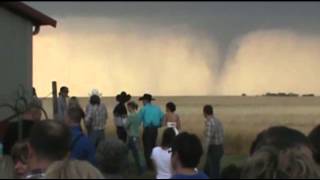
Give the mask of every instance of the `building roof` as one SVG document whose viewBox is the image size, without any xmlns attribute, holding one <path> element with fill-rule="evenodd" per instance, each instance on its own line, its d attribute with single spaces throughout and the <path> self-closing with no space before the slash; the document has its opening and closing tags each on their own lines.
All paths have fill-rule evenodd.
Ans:
<svg viewBox="0 0 320 180">
<path fill-rule="evenodd" d="M 56 27 L 57 23 L 57 21 L 52 18 L 29 6 L 21 2 L 0 2 L 0 6 L 1 6 L 20 16 L 21 16 L 29 20 L 35 25 L 37 26 L 48 25 L 55 27 Z"/>
</svg>

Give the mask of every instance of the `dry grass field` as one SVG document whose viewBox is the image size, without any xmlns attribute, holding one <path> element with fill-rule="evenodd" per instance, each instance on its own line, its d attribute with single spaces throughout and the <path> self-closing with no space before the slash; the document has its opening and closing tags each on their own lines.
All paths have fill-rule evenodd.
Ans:
<svg viewBox="0 0 320 180">
<path fill-rule="evenodd" d="M 257 134 L 262 130 L 271 126 L 282 125 L 298 129 L 307 134 L 320 122 L 320 98 L 316 97 L 157 97 L 155 103 L 161 106 L 162 109 L 165 110 L 165 104 L 169 101 L 175 102 L 177 106 L 177 113 L 181 116 L 182 122 L 183 130 L 194 133 L 203 139 L 204 120 L 202 113 L 202 107 L 206 104 L 211 104 L 214 106 L 216 115 L 223 123 L 225 130 L 225 152 L 224 165 L 229 164 L 231 161 L 236 163 L 242 160 L 248 152 L 251 144 Z M 107 106 L 110 117 L 111 117 L 113 108 L 116 102 L 113 98 L 104 98 L 103 101 Z M 106 130 L 108 136 L 115 136 L 115 130 L 113 120 L 109 118 Z M 52 114 L 52 103 L 50 99 L 45 99 L 44 102 L 45 107 L 50 115 Z M 84 108 L 88 100 L 87 98 L 81 98 L 81 104 Z"/>
</svg>

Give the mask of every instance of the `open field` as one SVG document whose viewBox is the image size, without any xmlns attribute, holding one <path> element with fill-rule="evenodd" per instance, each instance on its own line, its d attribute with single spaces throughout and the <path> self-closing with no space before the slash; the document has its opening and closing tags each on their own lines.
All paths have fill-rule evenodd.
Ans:
<svg viewBox="0 0 320 180">
<path fill-rule="evenodd" d="M 165 110 L 165 104 L 169 101 L 174 101 L 177 105 L 177 113 L 181 116 L 182 122 L 183 130 L 194 133 L 203 139 L 204 119 L 202 116 L 202 108 L 204 104 L 214 104 L 216 116 L 223 122 L 225 130 L 225 151 L 226 156 L 224 160 L 224 165 L 233 162 L 238 162 L 244 159 L 249 150 L 251 142 L 253 141 L 257 133 L 266 128 L 276 125 L 283 125 L 298 129 L 307 134 L 320 122 L 320 98 L 316 97 L 231 97 L 156 97 L 157 101 L 154 102 L 158 104 Z M 108 136 L 115 136 L 115 130 L 112 118 L 110 118 L 107 125 L 106 131 Z M 111 115 L 115 102 L 114 98 L 104 98 L 103 102 L 107 105 L 109 114 Z M 52 103 L 50 99 L 44 99 L 44 105 L 50 116 L 52 113 Z M 81 98 L 81 104 L 84 108 L 88 100 L 87 98 Z"/>
</svg>

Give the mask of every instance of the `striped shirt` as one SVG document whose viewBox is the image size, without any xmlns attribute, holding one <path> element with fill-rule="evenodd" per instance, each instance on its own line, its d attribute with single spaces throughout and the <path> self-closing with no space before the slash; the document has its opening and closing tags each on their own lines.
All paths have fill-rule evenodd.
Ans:
<svg viewBox="0 0 320 180">
<path fill-rule="evenodd" d="M 86 115 L 85 120 L 86 124 L 90 126 L 92 129 L 93 130 L 104 130 L 106 125 L 106 122 L 108 118 L 108 115 L 106 106 L 104 104 L 96 105 L 92 106 L 94 105 L 89 104 L 86 108 Z"/>
<path fill-rule="evenodd" d="M 206 128 L 205 133 L 206 141 L 207 145 L 223 145 L 224 139 L 224 131 L 222 123 L 217 119 L 212 117 L 206 121 Z"/>
<path fill-rule="evenodd" d="M 57 111 L 58 109 L 57 115 L 57 119 L 61 121 L 64 121 L 68 106 L 67 108 L 67 102 L 66 98 L 65 98 L 61 96 L 59 96 L 57 100 L 57 104 L 58 108 Z"/>
</svg>

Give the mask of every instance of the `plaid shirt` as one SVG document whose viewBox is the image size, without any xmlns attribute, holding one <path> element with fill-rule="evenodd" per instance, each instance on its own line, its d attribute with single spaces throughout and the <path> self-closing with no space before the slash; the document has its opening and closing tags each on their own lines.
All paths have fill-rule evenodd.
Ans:
<svg viewBox="0 0 320 180">
<path fill-rule="evenodd" d="M 212 117 L 206 121 L 206 128 L 205 132 L 206 142 L 208 146 L 211 145 L 222 145 L 224 141 L 224 131 L 222 123 L 217 119 Z"/>
<path fill-rule="evenodd" d="M 89 104 L 86 108 L 86 115 L 85 120 L 86 124 L 90 126 L 92 129 L 93 130 L 104 130 L 106 125 L 106 123 L 108 116 L 107 109 L 105 105 L 103 104 L 92 106 L 94 105 Z"/>
</svg>

